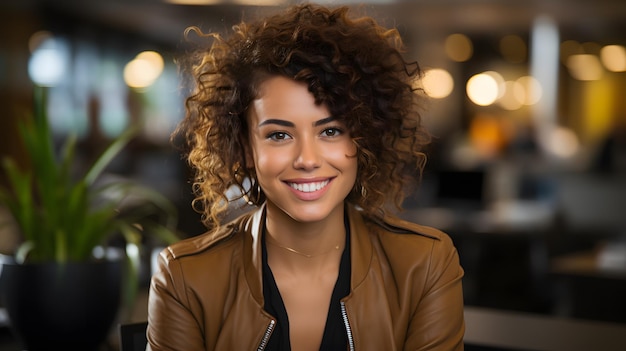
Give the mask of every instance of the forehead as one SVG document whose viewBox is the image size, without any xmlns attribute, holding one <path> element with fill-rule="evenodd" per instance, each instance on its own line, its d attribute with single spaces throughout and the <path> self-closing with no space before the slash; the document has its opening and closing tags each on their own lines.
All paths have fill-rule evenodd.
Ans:
<svg viewBox="0 0 626 351">
<path fill-rule="evenodd" d="M 300 82 L 281 76 L 275 76 L 264 80 L 259 84 L 257 97 L 251 102 L 250 109 L 250 115 L 259 119 L 273 118 L 285 119 L 302 118 L 308 116 L 319 118 L 320 117 L 329 117 L 329 112 L 327 108 L 324 104 L 316 104 L 314 96 L 309 91 L 306 83 Z"/>
</svg>

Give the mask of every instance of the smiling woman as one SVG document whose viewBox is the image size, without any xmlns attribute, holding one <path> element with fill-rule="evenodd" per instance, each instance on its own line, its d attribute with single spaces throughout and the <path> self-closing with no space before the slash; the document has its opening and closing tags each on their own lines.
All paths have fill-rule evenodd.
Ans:
<svg viewBox="0 0 626 351">
<path fill-rule="evenodd" d="M 405 61 L 398 31 L 381 27 L 371 18 L 351 18 L 346 7 L 331 9 L 310 4 L 291 7 L 276 15 L 236 26 L 229 37 L 197 32 L 210 42 L 182 63 L 196 84 L 186 103 L 187 113 L 174 136 L 185 141 L 183 151 L 194 170 L 195 205 L 209 230 L 204 234 L 176 243 L 162 252 L 151 284 L 147 337 L 150 350 L 389 350 L 401 349 L 462 350 L 464 330 L 461 278 L 464 274 L 449 236 L 436 229 L 402 221 L 389 214 L 386 205 L 402 203 L 406 187 L 416 182 L 425 159 L 422 148 L 430 139 L 420 123 L 420 102 L 412 85 L 421 72 L 415 62 Z M 237 187 L 249 204 L 259 207 L 227 223 L 220 223 L 229 205 L 228 190 Z"/>
<path fill-rule="evenodd" d="M 313 96 L 309 93 L 307 85 L 281 76 L 268 79 L 261 84 L 259 97 L 253 100 L 247 117 L 250 151 L 246 156 L 246 167 L 255 170 L 257 183 L 266 195 L 268 213 L 286 213 L 285 220 L 300 222 L 314 222 L 321 221 L 335 213 L 337 218 L 342 218 L 344 201 L 354 186 L 356 179 L 357 167 L 356 148 L 344 124 L 334 117 L 327 117 L 331 114 L 326 106 L 316 104 Z M 314 243 L 324 242 L 324 235 L 331 236 L 331 242 L 336 241 L 336 234 L 329 231 L 315 235 Z M 268 234 L 274 236 L 279 242 L 288 241 L 292 236 L 280 239 L 275 236 L 288 233 L 268 227 Z M 270 222 L 275 227 L 285 227 L 286 223 Z"/>
</svg>

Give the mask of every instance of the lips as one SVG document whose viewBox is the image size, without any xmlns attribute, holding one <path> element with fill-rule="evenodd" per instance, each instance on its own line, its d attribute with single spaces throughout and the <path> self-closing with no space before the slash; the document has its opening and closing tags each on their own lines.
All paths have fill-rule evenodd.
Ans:
<svg viewBox="0 0 626 351">
<path fill-rule="evenodd" d="M 301 182 L 298 183 L 288 182 L 287 183 L 290 187 L 296 190 L 301 192 L 308 193 L 315 192 L 320 190 L 327 186 L 331 180 L 327 180 L 315 182 L 309 182 L 305 183 Z"/>
</svg>

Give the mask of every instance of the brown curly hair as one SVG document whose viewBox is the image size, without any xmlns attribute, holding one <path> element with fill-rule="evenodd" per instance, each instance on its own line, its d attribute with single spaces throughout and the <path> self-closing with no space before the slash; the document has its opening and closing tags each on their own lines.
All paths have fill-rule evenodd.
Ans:
<svg viewBox="0 0 626 351">
<path fill-rule="evenodd" d="M 333 9 L 310 4 L 291 7 L 278 14 L 256 21 L 236 25 L 228 39 L 217 33 L 206 34 L 196 27 L 188 29 L 186 35 L 192 32 L 209 41 L 208 47 L 197 49 L 180 62 L 184 73 L 188 73 L 193 81 L 192 91 L 186 101 L 186 115 L 173 135 L 182 137 L 185 157 L 194 171 L 194 209 L 203 214 L 202 221 L 208 227 L 219 226 L 220 216 L 228 207 L 227 190 L 234 186 L 240 189 L 244 197 L 258 204 L 265 200 L 261 189 L 257 194 L 254 169 L 245 168 L 245 149 L 247 141 L 246 113 L 251 101 L 257 97 L 259 83 L 268 77 L 278 75 L 305 82 L 317 103 L 326 105 L 346 126 L 358 150 L 358 170 L 356 184 L 346 200 L 360 206 L 367 215 L 381 216 L 387 203 L 393 203 L 400 209 L 408 185 L 414 185 L 419 178 L 426 159 L 421 149 L 431 140 L 420 121 L 420 96 L 414 87 L 414 82 L 422 74 L 417 62 L 408 62 L 403 57 L 404 47 L 398 30 L 381 27 L 372 17 L 349 18 L 347 6 Z"/>
</svg>

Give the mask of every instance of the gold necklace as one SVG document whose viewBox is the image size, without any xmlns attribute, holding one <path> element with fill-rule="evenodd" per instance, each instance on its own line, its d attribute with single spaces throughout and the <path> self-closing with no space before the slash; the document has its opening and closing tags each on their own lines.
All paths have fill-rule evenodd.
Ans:
<svg viewBox="0 0 626 351">
<path fill-rule="evenodd" d="M 327 251 L 321 253 L 315 254 L 307 254 L 286 246 L 282 245 L 275 239 L 269 235 L 267 235 L 266 238 L 266 242 L 274 246 L 278 247 L 287 251 L 293 253 L 300 255 L 307 258 L 311 258 L 327 254 L 336 250 L 340 250 L 340 244 L 337 245 L 333 248 Z"/>
</svg>

